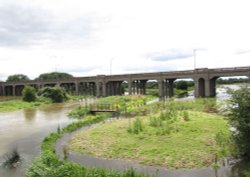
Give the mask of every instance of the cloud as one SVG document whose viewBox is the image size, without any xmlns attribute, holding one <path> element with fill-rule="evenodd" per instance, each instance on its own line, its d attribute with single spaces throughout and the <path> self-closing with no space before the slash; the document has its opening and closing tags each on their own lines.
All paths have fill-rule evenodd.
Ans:
<svg viewBox="0 0 250 177">
<path fill-rule="evenodd" d="M 250 53 L 250 50 L 239 50 L 235 52 L 236 55 L 240 55 Z"/>
<path fill-rule="evenodd" d="M 0 6 L 0 46 L 17 46 L 28 45 L 32 44 L 37 43 L 42 40 L 46 39 L 51 24 L 50 15 L 40 9 L 35 9 L 21 6 L 13 5 L 6 5 L 4 6 Z"/>
<path fill-rule="evenodd" d="M 67 19 L 60 18 L 53 15 L 47 10 L 32 6 L 14 5 L 5 5 L 0 6 L 0 46 L 9 47 L 16 47 L 35 46 L 39 45 L 48 46 L 52 45 L 55 46 L 66 46 L 70 47 L 73 43 L 75 45 L 90 42 L 93 38 L 96 31 L 103 25 L 102 21 L 103 20 L 92 14 L 86 14 L 79 17 L 75 17 Z"/>
<path fill-rule="evenodd" d="M 193 56 L 193 52 L 191 49 L 190 51 L 175 49 L 169 49 L 169 50 L 158 52 L 151 53 L 146 55 L 147 58 L 149 58 L 154 61 L 167 61 L 183 59 L 188 58 Z"/>
</svg>

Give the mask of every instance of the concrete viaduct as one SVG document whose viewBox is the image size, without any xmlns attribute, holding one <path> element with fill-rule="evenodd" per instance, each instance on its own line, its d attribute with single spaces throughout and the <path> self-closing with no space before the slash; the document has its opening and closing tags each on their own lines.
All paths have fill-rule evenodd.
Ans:
<svg viewBox="0 0 250 177">
<path fill-rule="evenodd" d="M 75 77 L 70 79 L 56 80 L 46 80 L 42 81 L 36 80 L 16 82 L 0 82 L 0 96 L 20 96 L 23 89 L 25 85 L 30 85 L 36 88 L 41 88 L 47 86 L 53 86 L 58 85 L 73 90 L 76 95 L 83 94 L 93 95 L 99 97 L 104 96 L 119 95 L 123 95 L 122 87 L 122 83 L 126 82 L 128 85 L 128 94 L 146 94 L 146 85 L 147 81 L 152 80 L 156 80 L 158 83 L 158 93 L 160 98 L 172 97 L 174 95 L 173 90 L 173 82 L 177 79 L 193 79 L 195 84 L 195 97 L 214 97 L 216 94 L 216 81 L 219 77 L 242 76 L 246 76 L 250 79 L 250 67 L 234 67 L 232 68 L 217 68 L 215 69 L 201 68 L 193 70 L 177 71 L 165 72 L 143 73 L 133 74 L 111 75 L 100 75 L 89 77 Z"/>
</svg>

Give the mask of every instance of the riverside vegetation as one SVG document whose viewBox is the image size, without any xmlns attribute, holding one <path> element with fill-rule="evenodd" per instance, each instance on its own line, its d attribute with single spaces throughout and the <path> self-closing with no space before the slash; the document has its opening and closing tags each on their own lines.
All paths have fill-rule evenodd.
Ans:
<svg viewBox="0 0 250 177">
<path fill-rule="evenodd" d="M 25 86 L 25 87 L 22 92 L 22 97 L 19 98 L 19 99 L 1 102 L 0 103 L 0 112 L 5 112 L 19 110 L 19 109 L 34 108 L 44 105 L 52 103 L 58 103 L 63 102 L 70 99 L 71 98 L 66 92 L 63 88 L 55 86 L 56 87 L 45 87 L 37 91 L 33 87 L 29 86 Z"/>
<path fill-rule="evenodd" d="M 139 107 L 130 105 L 128 99 L 134 100 L 132 97 L 115 97 L 111 98 L 105 98 L 99 102 L 107 102 L 107 100 L 121 100 L 117 104 L 120 108 L 122 116 L 130 118 L 106 122 L 105 120 L 109 117 L 107 114 L 98 114 L 95 116 L 88 115 L 89 111 L 88 107 L 79 107 L 69 115 L 79 118 L 80 120 L 69 125 L 56 133 L 53 133 L 44 139 L 42 146 L 42 151 L 41 155 L 26 172 L 27 177 L 40 176 L 103 176 L 145 176 L 145 175 L 137 173 L 132 169 L 122 172 L 117 172 L 99 168 L 89 168 L 75 164 L 66 160 L 61 160 L 56 156 L 54 144 L 64 134 L 94 123 L 103 122 L 100 126 L 90 129 L 86 132 L 81 132 L 72 139 L 70 149 L 76 151 L 86 153 L 101 157 L 130 159 L 138 161 L 144 164 L 157 165 L 176 168 L 189 168 L 205 166 L 212 166 L 215 168 L 219 167 L 218 159 L 226 157 L 240 154 L 236 142 L 237 137 L 230 134 L 229 127 L 236 121 L 228 120 L 228 112 L 221 111 L 214 99 L 197 99 L 190 101 L 173 101 L 161 102 L 150 105 L 143 104 Z M 88 148 L 91 144 L 92 152 L 90 153 Z M 235 114 L 229 112 L 231 116 Z"/>
<path fill-rule="evenodd" d="M 99 126 L 78 134 L 72 138 L 70 148 L 74 151 L 100 157 L 118 159 L 128 159 L 137 161 L 143 164 L 162 166 L 170 168 L 190 168 L 217 165 L 217 159 L 233 155 L 232 154 L 234 146 L 230 144 L 231 140 L 228 123 L 225 119 L 223 115 L 219 115 L 218 108 L 214 99 L 198 99 L 190 101 L 173 101 L 173 100 L 142 106 L 127 113 L 131 118 L 127 119 L 116 120 L 112 122 L 106 122 Z M 126 108 L 129 110 L 133 108 Z"/>
</svg>

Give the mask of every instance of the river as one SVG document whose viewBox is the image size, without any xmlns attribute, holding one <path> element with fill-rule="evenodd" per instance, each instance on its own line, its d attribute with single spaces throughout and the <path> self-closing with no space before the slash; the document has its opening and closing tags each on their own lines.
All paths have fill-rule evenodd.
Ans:
<svg viewBox="0 0 250 177">
<path fill-rule="evenodd" d="M 14 170 L 9 170 L 4 168 L 0 168 L 0 177 L 20 177 L 25 176 L 25 171 L 32 161 L 39 155 L 40 151 L 40 146 L 42 141 L 49 133 L 57 130 L 58 126 L 63 127 L 74 120 L 67 118 L 67 112 L 77 105 L 79 103 L 68 103 L 64 104 L 55 104 L 35 109 L 29 109 L 14 111 L 15 112 L 0 113 L 0 162 L 3 162 L 6 157 L 6 153 L 10 153 L 16 147 L 22 158 L 22 162 L 20 166 Z"/>
</svg>

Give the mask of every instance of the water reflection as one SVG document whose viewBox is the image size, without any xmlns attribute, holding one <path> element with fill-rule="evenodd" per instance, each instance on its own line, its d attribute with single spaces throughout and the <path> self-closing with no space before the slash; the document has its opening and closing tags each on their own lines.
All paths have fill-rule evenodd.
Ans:
<svg viewBox="0 0 250 177">
<path fill-rule="evenodd" d="M 38 155 L 40 151 L 40 145 L 44 137 L 50 133 L 56 131 L 58 126 L 62 127 L 68 124 L 73 121 L 67 117 L 68 111 L 79 104 L 73 103 L 67 104 L 58 104 L 42 107 L 44 108 L 21 110 L 12 112 L 4 113 L 0 113 L 0 162 L 4 161 L 4 155 L 10 152 L 13 148 L 17 148 L 22 157 L 23 161 L 21 166 L 14 170 L 8 170 L 0 167 L 0 177 L 20 177 L 25 176 L 25 170 Z"/>
<path fill-rule="evenodd" d="M 23 116 L 24 116 L 26 121 L 29 122 L 33 122 L 36 116 L 37 109 L 30 108 L 32 109 L 24 109 L 23 112 Z"/>
</svg>

